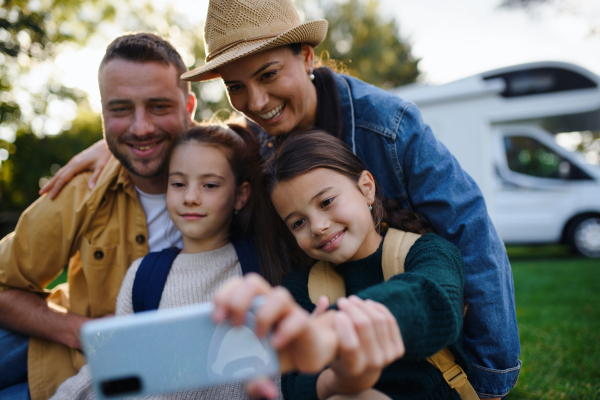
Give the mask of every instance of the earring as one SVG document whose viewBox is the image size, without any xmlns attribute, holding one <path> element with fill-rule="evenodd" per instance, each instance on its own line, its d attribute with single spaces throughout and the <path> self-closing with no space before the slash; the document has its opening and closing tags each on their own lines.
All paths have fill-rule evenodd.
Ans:
<svg viewBox="0 0 600 400">
<path fill-rule="evenodd" d="M 315 77 L 315 75 L 313 73 L 313 68 L 311 68 L 313 67 L 309 68 L 309 72 L 308 76 L 311 81 L 314 81 Z"/>
<path fill-rule="evenodd" d="M 240 210 L 234 210 L 234 215 L 237 215 L 239 211 Z"/>
<path fill-rule="evenodd" d="M 371 212 L 373 208 L 371 203 L 369 203 L 368 208 Z"/>
</svg>

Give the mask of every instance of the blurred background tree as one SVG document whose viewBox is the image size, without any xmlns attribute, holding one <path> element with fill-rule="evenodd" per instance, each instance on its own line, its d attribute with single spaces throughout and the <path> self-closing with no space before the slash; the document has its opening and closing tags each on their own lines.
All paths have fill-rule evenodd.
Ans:
<svg viewBox="0 0 600 400">
<path fill-rule="evenodd" d="M 387 89 L 415 82 L 419 74 L 418 65 L 419 61 L 412 56 L 410 44 L 401 38 L 397 21 L 393 19 L 384 19 L 381 14 L 378 0 L 349 0 L 343 3 L 337 2 L 331 2 L 321 5 L 321 9 L 324 13 L 323 18 L 329 22 L 329 27 L 326 39 L 316 50 L 317 55 L 327 52 L 331 58 L 340 61 L 345 65 L 347 73 L 371 84 Z"/>
<path fill-rule="evenodd" d="M 93 111 L 85 91 L 64 85 L 64 78 L 55 66 L 59 55 L 95 46 L 101 48 L 124 31 L 149 31 L 158 33 L 172 42 L 190 69 L 204 64 L 203 21 L 193 19 L 193 13 L 177 11 L 173 5 L 151 0 L 128 2 L 115 0 L 0 0 L 0 236 L 10 231 L 19 214 L 36 199 L 39 187 L 74 155 L 101 138 L 101 124 L 99 114 Z M 325 60 L 334 59 L 343 63 L 346 72 L 385 89 L 414 82 L 419 75 L 418 62 L 411 54 L 411 45 L 400 37 L 398 24 L 395 20 L 382 18 L 377 0 L 331 0 L 327 1 L 299 0 L 295 3 L 304 19 L 326 18 L 330 24 L 326 40 L 316 51 Z M 231 111 L 221 80 L 191 85 L 198 98 L 197 120 L 209 119 L 217 110 Z"/>
</svg>

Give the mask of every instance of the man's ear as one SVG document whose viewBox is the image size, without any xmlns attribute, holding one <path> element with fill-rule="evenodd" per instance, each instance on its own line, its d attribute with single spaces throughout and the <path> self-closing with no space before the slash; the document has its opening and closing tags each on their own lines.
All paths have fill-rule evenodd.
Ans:
<svg viewBox="0 0 600 400">
<path fill-rule="evenodd" d="M 246 204 L 248 201 L 251 191 L 251 187 L 249 183 L 248 182 L 244 182 L 243 184 L 238 187 L 236 194 L 236 200 L 234 205 L 234 209 L 237 211 L 241 210 Z"/>
<path fill-rule="evenodd" d="M 358 185 L 359 189 L 365 197 L 368 205 L 372 204 L 375 201 L 376 187 L 374 178 L 370 172 L 365 170 L 361 174 L 358 181 Z"/>
<path fill-rule="evenodd" d="M 191 90 L 188 94 L 187 99 L 186 106 L 186 110 L 188 114 L 191 123 L 194 119 L 194 117 L 197 105 L 197 101 L 195 95 Z"/>
</svg>

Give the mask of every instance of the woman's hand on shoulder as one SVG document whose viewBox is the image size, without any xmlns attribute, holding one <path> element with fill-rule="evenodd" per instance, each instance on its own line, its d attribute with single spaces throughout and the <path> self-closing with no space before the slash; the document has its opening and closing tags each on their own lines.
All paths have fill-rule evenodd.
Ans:
<svg viewBox="0 0 600 400">
<path fill-rule="evenodd" d="M 355 296 L 352 296 L 338 300 L 337 305 L 341 313 L 334 315 L 334 325 L 339 338 L 339 346 L 337 356 L 328 369 L 320 375 L 317 385 L 319 398 L 327 398 L 335 394 L 359 392 L 373 387 L 379 379 L 383 369 L 390 364 L 404 355 L 405 351 L 403 340 L 396 320 L 388 309 L 381 304 L 370 300 L 363 300 Z"/>
<path fill-rule="evenodd" d="M 66 184 L 77 174 L 84 171 L 89 170 L 94 171 L 88 182 L 88 186 L 90 190 L 94 188 L 99 177 L 111 154 L 112 154 L 108 148 L 104 139 L 102 139 L 87 149 L 76 155 L 54 175 L 52 179 L 38 192 L 41 195 L 48 193 L 51 199 L 55 198 Z"/>
</svg>

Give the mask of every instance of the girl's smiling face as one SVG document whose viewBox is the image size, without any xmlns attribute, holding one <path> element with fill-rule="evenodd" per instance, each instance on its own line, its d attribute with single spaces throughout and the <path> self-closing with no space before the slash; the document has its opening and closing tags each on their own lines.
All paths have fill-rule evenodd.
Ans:
<svg viewBox="0 0 600 400">
<path fill-rule="evenodd" d="M 249 55 L 220 67 L 218 71 L 226 85 L 231 105 L 236 109 L 258 124 L 270 135 L 277 136 L 299 129 L 305 129 L 315 124 L 317 105 L 317 96 L 315 87 L 308 77 L 308 72 L 313 64 L 314 53 L 311 45 L 303 44 L 300 54 L 294 54 L 289 46 L 283 46 Z"/>
<path fill-rule="evenodd" d="M 175 147 L 170 159 L 167 194 L 167 206 L 171 219 L 183 235 L 184 253 L 195 253 L 217 249 L 228 243 L 230 226 L 234 210 L 239 210 L 244 206 L 250 193 L 250 187 L 247 182 L 236 188 L 235 178 L 223 148 L 215 145 L 208 145 L 196 142 L 192 140 Z"/>
<path fill-rule="evenodd" d="M 368 171 L 364 171 L 357 182 L 338 172 L 324 168 L 319 168 L 286 181 L 280 182 L 274 188 L 271 197 L 276 210 L 294 236 L 300 248 L 314 259 L 326 260 L 336 264 L 362 259 L 374 253 L 383 238 L 376 232 L 369 206 L 375 199 L 375 185 L 373 177 Z"/>
</svg>

